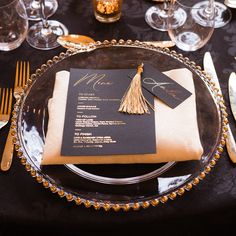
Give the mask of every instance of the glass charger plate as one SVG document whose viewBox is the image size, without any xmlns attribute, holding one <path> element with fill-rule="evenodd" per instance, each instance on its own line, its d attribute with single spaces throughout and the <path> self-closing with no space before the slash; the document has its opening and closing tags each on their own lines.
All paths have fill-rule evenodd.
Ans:
<svg viewBox="0 0 236 236">
<path fill-rule="evenodd" d="M 124 210 L 146 208 L 151 205 L 157 206 L 160 202 L 164 203 L 169 199 L 174 199 L 200 182 L 216 163 L 219 158 L 225 144 L 226 114 L 222 99 L 217 93 L 211 80 L 195 63 L 177 53 L 166 48 L 162 49 L 136 41 L 111 41 L 98 42 L 90 48 L 84 48 L 78 53 L 68 50 L 44 64 L 32 75 L 20 99 L 18 99 L 14 109 L 12 125 L 15 147 L 21 162 L 36 180 L 54 193 L 78 204 L 83 204 L 87 207 L 92 206 L 96 209 L 102 208 L 106 210 L 112 209 L 116 211 L 120 209 Z M 48 119 L 47 106 L 48 100 L 52 95 L 55 77 L 55 73 L 61 70 L 68 70 L 73 67 L 101 69 L 136 68 L 140 62 L 149 63 L 161 71 L 165 71 L 176 68 L 187 68 L 192 71 L 196 92 L 197 114 L 200 136 L 204 151 L 200 161 L 173 162 L 157 164 L 145 164 L 87 165 L 62 165 L 40 166 Z"/>
</svg>

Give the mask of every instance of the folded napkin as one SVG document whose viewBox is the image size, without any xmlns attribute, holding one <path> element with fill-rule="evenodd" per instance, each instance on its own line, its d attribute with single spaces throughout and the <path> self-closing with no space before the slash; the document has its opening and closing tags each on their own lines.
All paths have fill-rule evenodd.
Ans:
<svg viewBox="0 0 236 236">
<path fill-rule="evenodd" d="M 195 91 L 191 72 L 188 69 L 182 68 L 165 72 L 165 74 L 177 82 L 191 92 L 191 96 L 174 109 L 170 108 L 158 99 L 154 98 L 156 131 L 157 153 L 153 154 L 118 155 L 100 156 L 61 156 L 60 154 L 62 142 L 63 130 L 65 115 L 67 93 L 70 73 L 67 71 L 61 71 L 56 74 L 53 96 L 50 100 L 48 105 L 49 115 L 48 129 L 47 132 L 42 160 L 42 164 L 93 164 L 138 163 L 156 163 L 174 161 L 199 160 L 203 152 L 203 149 L 201 144 L 199 135 L 196 110 Z"/>
</svg>

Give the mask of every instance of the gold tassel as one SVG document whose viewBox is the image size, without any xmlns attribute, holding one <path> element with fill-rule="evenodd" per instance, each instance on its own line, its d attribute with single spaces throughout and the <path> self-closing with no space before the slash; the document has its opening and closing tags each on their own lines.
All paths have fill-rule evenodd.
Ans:
<svg viewBox="0 0 236 236">
<path fill-rule="evenodd" d="M 122 112 L 130 114 L 139 114 L 150 113 L 148 107 L 148 105 L 153 109 L 152 105 L 146 100 L 142 92 L 141 78 L 141 74 L 143 71 L 143 63 L 139 66 L 138 66 L 136 75 L 133 78 L 121 101 L 120 107 L 119 108 L 119 112 Z"/>
</svg>

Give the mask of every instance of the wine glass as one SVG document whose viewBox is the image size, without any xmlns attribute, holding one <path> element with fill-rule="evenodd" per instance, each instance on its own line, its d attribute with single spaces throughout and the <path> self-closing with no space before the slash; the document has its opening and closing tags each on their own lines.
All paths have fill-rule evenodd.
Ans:
<svg viewBox="0 0 236 236">
<path fill-rule="evenodd" d="M 154 29 L 162 31 L 167 31 L 168 29 L 168 25 L 167 21 L 168 17 L 168 12 L 170 1 L 168 0 L 164 0 L 163 2 L 151 7 L 146 11 L 145 16 L 145 20 L 149 26 L 150 26 Z M 172 27 L 178 27 L 178 25 L 182 22 L 184 15 L 184 11 L 180 8 L 178 8 L 174 13 L 173 11 L 172 23 Z"/>
<path fill-rule="evenodd" d="M 200 5 L 195 4 L 196 0 L 188 1 L 190 0 L 176 0 L 169 5 L 168 29 L 168 33 L 171 39 L 175 43 L 177 47 L 185 51 L 195 51 L 204 46 L 208 42 L 212 35 L 214 30 L 214 18 L 215 14 L 214 5 L 214 0 L 209 0 L 206 5 Z M 173 12 L 178 10 L 179 7 L 185 12 L 185 18 L 178 27 L 174 28 L 172 27 L 172 23 L 173 19 L 172 18 Z M 198 15 L 200 21 L 195 20 L 195 15 L 196 11 L 202 13 Z"/>
<path fill-rule="evenodd" d="M 29 28 L 28 34 L 26 39 L 29 44 L 33 47 L 37 49 L 46 50 L 52 49 L 57 47 L 61 45 L 57 42 L 58 35 L 59 36 L 68 34 L 68 30 L 63 24 L 58 21 L 52 20 L 48 20 L 46 15 L 45 14 L 45 1 L 47 0 L 40 0 L 41 11 L 41 15 L 42 21 L 38 23 L 35 24 Z"/>
<path fill-rule="evenodd" d="M 219 28 L 224 26 L 231 20 L 232 14 L 230 10 L 222 3 L 218 2 L 215 1 L 214 4 L 215 10 L 215 28 Z M 193 7 L 200 9 L 206 8 L 209 1 L 200 1 Z M 202 14 L 201 10 L 193 13 L 194 15 L 195 21 L 196 19 L 199 23 L 204 24 L 204 22 L 200 19 L 202 18 Z M 215 0 L 212 0 L 210 1 L 214 1 Z"/>
<path fill-rule="evenodd" d="M 30 20 L 36 21 L 41 20 L 41 11 L 40 0 L 24 0 L 24 2 L 28 18 Z M 56 11 L 58 7 L 58 3 L 57 0 L 45 0 L 45 14 L 48 17 L 52 16 Z"/>
<path fill-rule="evenodd" d="M 25 38 L 27 34 L 28 28 L 28 22 L 25 8 L 23 2 L 20 0 L 1 0 L 0 3 L 0 13 L 1 17 L 0 22 L 0 51 L 9 51 L 15 49 L 21 45 Z"/>
</svg>

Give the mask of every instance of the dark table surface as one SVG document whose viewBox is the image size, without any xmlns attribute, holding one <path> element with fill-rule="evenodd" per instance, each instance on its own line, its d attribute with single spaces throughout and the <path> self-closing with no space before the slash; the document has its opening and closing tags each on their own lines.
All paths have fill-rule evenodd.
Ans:
<svg viewBox="0 0 236 236">
<path fill-rule="evenodd" d="M 12 167 L 8 172 L 0 172 L 0 231 L 3 235 L 14 232 L 18 234 L 37 233 L 54 233 L 68 235 L 94 231 L 107 231 L 113 235 L 117 233 L 130 231 L 137 232 L 153 230 L 157 234 L 164 234 L 173 233 L 177 235 L 184 235 L 203 234 L 221 230 L 225 232 L 234 227 L 236 216 L 236 165 L 231 162 L 225 150 L 215 167 L 205 179 L 191 191 L 173 201 L 143 210 L 126 212 L 122 211 L 116 212 L 112 211 L 106 212 L 102 210 L 96 211 L 92 208 L 87 208 L 70 203 L 54 195 L 35 181 L 25 170 L 15 156 Z M 68 28 L 71 33 L 87 35 L 97 40 L 114 39 L 163 40 L 168 39 L 167 33 L 157 31 L 150 28 L 146 23 L 144 19 L 145 12 L 153 3 L 141 0 L 130 0 L 124 1 L 120 22 L 105 25 L 96 21 L 93 16 L 92 1 L 88 0 L 81 1 L 73 0 L 60 0 L 58 11 L 50 18 L 63 22 Z M 204 52 L 211 51 L 219 77 L 229 115 L 229 120 L 236 139 L 236 124 L 229 109 L 227 81 L 230 73 L 236 70 L 236 9 L 232 9 L 233 16 L 231 22 L 221 29 L 215 29 L 214 34 L 206 46 L 196 52 L 187 53 L 174 48 L 178 52 L 183 54 L 201 66 Z M 9 52 L 0 52 L 0 87 L 13 87 L 16 61 L 21 60 L 30 60 L 32 73 L 49 59 L 65 50 L 61 47 L 53 50 L 45 51 L 36 50 L 29 46 L 26 41 L 18 48 Z M 0 130 L 0 156 L 2 153 L 8 130 L 10 125 Z"/>
</svg>

